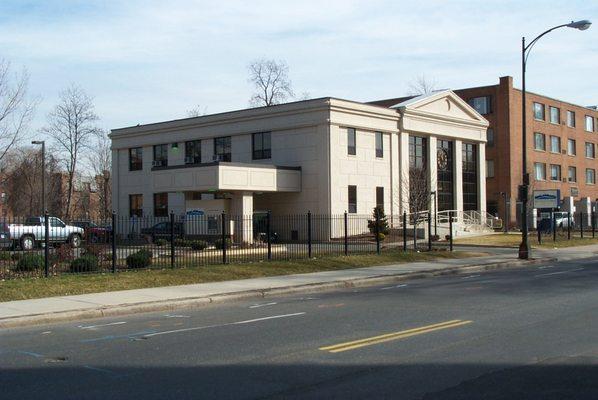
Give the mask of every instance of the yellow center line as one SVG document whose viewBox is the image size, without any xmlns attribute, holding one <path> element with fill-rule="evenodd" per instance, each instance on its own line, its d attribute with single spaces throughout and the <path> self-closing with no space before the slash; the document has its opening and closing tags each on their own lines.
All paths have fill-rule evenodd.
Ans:
<svg viewBox="0 0 598 400">
<path fill-rule="evenodd" d="M 319 348 L 319 350 L 326 351 L 334 353 L 357 349 L 363 347 L 395 340 L 406 338 L 417 335 L 428 333 L 439 330 L 457 327 L 472 323 L 472 321 L 466 320 L 453 320 L 411 329 L 362 339 Z"/>
</svg>

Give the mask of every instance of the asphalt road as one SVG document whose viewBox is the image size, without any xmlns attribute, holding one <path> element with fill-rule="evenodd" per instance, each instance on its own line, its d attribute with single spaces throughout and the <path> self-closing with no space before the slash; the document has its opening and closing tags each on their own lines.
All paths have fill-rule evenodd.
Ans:
<svg viewBox="0 0 598 400">
<path fill-rule="evenodd" d="M 291 399 L 298 398 L 331 399 L 368 398 L 423 399 L 598 399 L 598 258 L 574 262 L 556 263 L 518 269 L 407 281 L 400 284 L 236 302 L 168 313 L 152 313 L 0 331 L 0 399 Z"/>
</svg>

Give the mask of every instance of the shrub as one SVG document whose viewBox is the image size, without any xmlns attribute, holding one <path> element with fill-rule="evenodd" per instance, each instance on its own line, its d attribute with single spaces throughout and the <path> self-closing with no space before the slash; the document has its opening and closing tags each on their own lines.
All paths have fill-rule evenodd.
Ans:
<svg viewBox="0 0 598 400">
<path fill-rule="evenodd" d="M 72 261 L 70 265 L 70 272 L 93 272 L 98 270 L 99 268 L 98 258 L 91 254 L 86 254 Z"/>
<path fill-rule="evenodd" d="M 379 207 L 375 207 L 373 211 L 373 219 L 368 221 L 368 226 L 370 233 L 375 234 L 376 230 L 376 225 L 378 226 L 378 232 L 387 235 L 389 232 L 389 227 L 386 215 L 385 216 L 384 210 Z M 376 215 L 378 215 L 378 223 L 376 224 L 376 219 Z"/>
<path fill-rule="evenodd" d="M 379 241 L 383 241 L 385 239 L 386 235 L 383 233 L 379 233 L 378 235 Z"/>
<path fill-rule="evenodd" d="M 54 252 L 51 257 L 52 264 L 55 264 L 63 262 L 71 262 L 74 258 L 74 252 L 72 247 L 68 244 L 61 244 Z"/>
<path fill-rule="evenodd" d="M 22 257 L 22 253 L 16 252 L 14 252 L 13 254 L 12 252 L 11 259 L 14 261 L 19 261 Z"/>
<path fill-rule="evenodd" d="M 129 255 L 126 259 L 127 267 L 132 269 L 139 268 L 144 268 L 150 266 L 152 262 L 152 252 L 148 250 L 143 249 Z"/>
<path fill-rule="evenodd" d="M 223 247 L 223 243 L 222 239 L 217 239 L 214 241 L 214 245 L 216 249 L 222 249 Z M 230 238 L 226 238 L 226 247 L 227 249 L 231 247 L 232 245 L 232 241 Z"/>
<path fill-rule="evenodd" d="M 24 254 L 19 260 L 16 266 L 16 270 L 21 271 L 33 271 L 38 269 L 42 269 L 44 266 L 44 260 L 43 256 L 36 254 Z"/>
<path fill-rule="evenodd" d="M 99 259 L 100 259 L 103 251 L 103 247 L 101 245 L 95 244 L 87 244 L 84 248 L 84 254 L 86 255 L 90 255 L 94 256 Z"/>
<path fill-rule="evenodd" d="M 208 247 L 208 243 L 202 240 L 194 240 L 190 242 L 190 246 L 192 250 L 199 251 L 203 250 Z"/>
<path fill-rule="evenodd" d="M 164 246 L 165 246 L 169 243 L 168 242 L 166 239 L 160 238 L 155 241 L 155 245 L 159 247 Z"/>
<path fill-rule="evenodd" d="M 189 241 L 185 239 L 181 238 L 176 238 L 174 241 L 175 246 L 180 247 L 188 247 L 189 245 Z"/>
<path fill-rule="evenodd" d="M 12 256 L 10 252 L 6 251 L 2 251 L 1 253 L 0 251 L 0 261 L 7 261 L 12 259 Z"/>
</svg>

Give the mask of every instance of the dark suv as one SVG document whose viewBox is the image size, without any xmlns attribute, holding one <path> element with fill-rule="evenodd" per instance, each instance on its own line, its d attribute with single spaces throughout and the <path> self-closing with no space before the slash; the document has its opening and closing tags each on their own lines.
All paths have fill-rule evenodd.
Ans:
<svg viewBox="0 0 598 400">
<path fill-rule="evenodd" d="M 141 234 L 147 236 L 151 237 L 151 240 L 154 241 L 159 238 L 169 239 L 171 234 L 171 222 L 160 222 L 150 227 L 141 229 Z M 184 232 L 184 228 L 183 223 L 179 222 L 174 222 L 174 237 L 181 237 Z"/>
</svg>

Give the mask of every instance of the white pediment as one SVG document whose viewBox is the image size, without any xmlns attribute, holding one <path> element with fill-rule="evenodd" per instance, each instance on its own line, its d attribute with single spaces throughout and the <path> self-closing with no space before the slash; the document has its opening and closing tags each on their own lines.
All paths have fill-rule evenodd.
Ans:
<svg viewBox="0 0 598 400">
<path fill-rule="evenodd" d="M 487 120 L 482 116 L 472 107 L 452 91 L 448 90 L 444 90 L 416 97 L 398 104 L 392 107 L 407 111 L 414 112 L 420 114 L 426 114 L 475 123 L 487 124 Z"/>
</svg>

